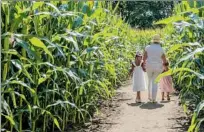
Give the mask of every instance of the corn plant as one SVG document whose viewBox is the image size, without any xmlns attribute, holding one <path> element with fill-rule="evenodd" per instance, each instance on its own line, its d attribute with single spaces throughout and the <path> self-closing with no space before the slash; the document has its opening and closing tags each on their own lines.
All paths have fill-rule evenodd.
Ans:
<svg viewBox="0 0 204 132">
<path fill-rule="evenodd" d="M 173 74 L 174 79 L 175 83 L 175 87 L 180 91 L 180 98 L 183 105 L 185 111 L 192 115 L 192 119 L 191 124 L 189 128 L 188 132 L 198 131 L 201 125 L 203 114 L 202 108 L 204 96 L 204 71 L 203 67 L 204 63 L 204 51 L 203 44 L 204 46 L 203 35 L 204 33 L 203 18 L 201 17 L 203 12 L 202 7 L 197 8 L 196 6 L 192 7 L 186 2 L 181 2 L 176 8 L 177 12 L 175 16 L 157 22 L 157 24 L 167 24 L 167 28 L 173 28 L 173 30 L 169 30 L 168 36 L 166 43 L 166 48 L 168 48 L 167 54 L 170 61 L 172 69 L 163 75 Z M 173 20 L 172 18 L 179 18 Z M 189 113 L 188 110 L 193 111 Z M 194 114 L 191 113 L 194 111 Z"/>
<path fill-rule="evenodd" d="M 66 1 L 28 2 L 23 1 L 19 2 L 15 2 L 3 1 L 1 5 L 2 9 L 1 23 L 2 29 L 1 39 L 2 45 L 2 83 L 1 87 L 2 93 L 2 131 L 40 131 L 66 131 L 67 127 L 76 124 L 83 123 L 91 119 L 93 112 L 97 110 L 96 105 L 99 99 L 109 99 L 114 93 L 114 88 L 127 78 L 130 61 L 133 58 L 135 51 L 145 46 L 146 42 L 145 37 L 145 32 L 134 30 L 119 17 L 114 13 L 117 7 L 113 9 L 110 3 L 93 1 L 83 2 Z M 156 31 L 148 31 L 148 41 Z M 139 39 L 141 35 L 144 39 Z"/>
<path fill-rule="evenodd" d="M 200 129 L 200 127 L 202 123 L 204 120 L 204 118 L 203 117 L 199 117 L 199 115 L 204 108 L 204 101 L 201 101 L 197 106 L 195 110 L 194 111 L 192 118 L 190 128 L 189 126 L 188 132 L 195 132 L 193 131 L 198 132 Z"/>
</svg>

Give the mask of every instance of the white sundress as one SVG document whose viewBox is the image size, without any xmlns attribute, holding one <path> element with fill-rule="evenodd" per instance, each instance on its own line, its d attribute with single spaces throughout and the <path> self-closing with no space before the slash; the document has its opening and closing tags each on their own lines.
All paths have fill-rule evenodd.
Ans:
<svg viewBox="0 0 204 132">
<path fill-rule="evenodd" d="M 141 66 L 142 62 L 138 67 L 135 63 L 134 61 L 133 65 L 136 67 L 134 67 L 133 76 L 133 92 L 141 91 L 145 91 L 147 87 L 147 82 L 146 78 L 147 80 L 147 76 L 146 74 L 143 70 Z"/>
</svg>

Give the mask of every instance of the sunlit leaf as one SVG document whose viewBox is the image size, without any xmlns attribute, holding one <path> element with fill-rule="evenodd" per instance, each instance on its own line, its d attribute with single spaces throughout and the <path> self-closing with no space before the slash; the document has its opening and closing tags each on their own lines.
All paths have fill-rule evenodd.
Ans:
<svg viewBox="0 0 204 132">
<path fill-rule="evenodd" d="M 54 59 L 51 53 L 44 44 L 41 40 L 35 37 L 32 38 L 28 40 L 32 43 L 30 44 L 32 44 L 37 47 L 44 49 L 44 50 L 52 59 L 54 62 Z"/>
</svg>

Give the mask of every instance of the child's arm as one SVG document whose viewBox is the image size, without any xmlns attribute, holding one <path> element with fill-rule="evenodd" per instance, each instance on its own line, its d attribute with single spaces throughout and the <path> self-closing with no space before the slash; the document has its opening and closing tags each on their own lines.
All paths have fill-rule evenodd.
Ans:
<svg viewBox="0 0 204 132">
<path fill-rule="evenodd" d="M 143 62 L 146 62 L 148 55 L 147 57 L 147 53 L 148 52 L 144 51 L 143 58 Z"/>
<path fill-rule="evenodd" d="M 141 66 L 144 72 L 146 72 L 145 63 L 143 62 Z"/>
<path fill-rule="evenodd" d="M 134 66 L 132 62 L 132 66 L 129 72 L 129 76 L 133 77 L 132 76 L 134 68 Z"/>
</svg>

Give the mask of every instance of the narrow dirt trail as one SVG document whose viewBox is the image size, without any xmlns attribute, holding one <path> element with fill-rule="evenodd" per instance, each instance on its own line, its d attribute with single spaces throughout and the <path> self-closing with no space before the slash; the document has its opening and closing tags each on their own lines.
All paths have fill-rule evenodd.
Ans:
<svg viewBox="0 0 204 132">
<path fill-rule="evenodd" d="M 116 98 L 117 102 L 119 102 L 118 107 L 114 110 L 112 111 L 116 111 L 115 114 L 110 114 L 112 115 L 108 116 L 105 122 L 110 122 L 107 124 L 111 124 L 111 125 L 104 127 L 101 128 L 100 131 L 107 132 L 185 132 L 187 131 L 185 125 L 183 125 L 187 123 L 185 119 L 185 114 L 181 111 L 183 111 L 181 107 L 178 104 L 179 101 L 177 96 L 172 94 L 171 98 L 171 102 L 165 101 L 161 101 L 161 96 L 160 91 L 158 91 L 157 98 L 158 103 L 154 104 L 148 103 L 147 96 L 147 91 L 143 92 L 142 93 L 142 102 L 141 104 L 135 103 L 135 95 L 132 91 L 132 86 L 133 85 L 129 84 L 125 86 L 124 86 L 117 90 L 117 93 L 121 94 L 122 96 Z"/>
</svg>

